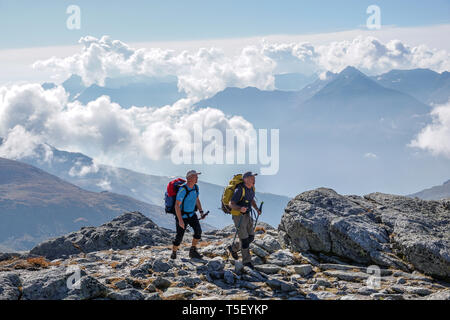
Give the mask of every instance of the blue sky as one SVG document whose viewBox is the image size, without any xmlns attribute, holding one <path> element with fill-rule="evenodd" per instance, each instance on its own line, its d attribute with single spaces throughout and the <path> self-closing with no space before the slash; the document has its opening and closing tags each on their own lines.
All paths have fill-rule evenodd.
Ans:
<svg viewBox="0 0 450 320">
<path fill-rule="evenodd" d="M 404 27 L 450 23 L 450 0 L 418 1 L 399 0 L 395 1 L 352 0 L 340 1 L 331 0 L 317 1 L 270 1 L 258 0 L 237 1 L 233 0 L 223 1 L 200 0 L 186 1 L 154 1 L 150 0 L 120 1 L 109 0 L 79 1 L 45 0 L 35 1 L 13 0 L 0 0 L 0 30 L 2 30 L 0 49 L 75 44 L 80 37 L 88 34 L 97 37 L 107 34 L 113 38 L 128 42 L 145 41 L 170 41 L 257 36 L 275 34 L 295 34 L 316 33 L 347 30 L 364 27 L 367 18 L 366 9 L 369 5 L 376 4 L 381 8 L 382 24 Z M 66 9 L 71 3 L 81 7 L 81 30 L 67 30 L 66 25 L 67 16 Z"/>
</svg>

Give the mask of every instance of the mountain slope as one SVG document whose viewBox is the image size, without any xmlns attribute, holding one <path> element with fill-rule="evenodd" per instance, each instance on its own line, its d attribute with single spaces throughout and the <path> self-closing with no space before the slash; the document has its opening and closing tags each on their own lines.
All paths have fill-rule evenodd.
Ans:
<svg viewBox="0 0 450 320">
<path fill-rule="evenodd" d="M 429 104 L 431 103 L 438 104 L 446 103 L 450 96 L 450 73 L 448 72 L 438 73 L 428 69 L 414 69 L 410 70 L 392 70 L 384 74 L 372 77 L 378 83 L 384 87 L 400 91 L 406 93 L 423 102 Z"/>
<path fill-rule="evenodd" d="M 425 113 L 429 111 L 429 107 L 406 94 L 379 85 L 354 67 L 348 67 L 336 76 L 319 91 L 302 105 L 302 110 L 313 112 L 317 114 L 324 110 L 328 114 L 329 111 L 335 111 L 344 116 L 341 118 L 358 115 L 358 118 L 366 118 L 370 120 L 378 120 L 380 117 L 393 115 L 404 114 Z M 348 118 L 352 122 L 354 119 Z"/>
<path fill-rule="evenodd" d="M 19 250 L 25 250 L 42 240 L 78 229 L 82 226 L 98 225 L 107 221 L 126 211 L 139 211 L 144 213 L 160 226 L 173 228 L 173 219 L 165 214 L 162 208 L 136 200 L 130 197 L 108 192 L 97 193 L 84 190 L 59 178 L 27 164 L 16 161 L 0 158 L 0 242 L 3 246 Z"/>
<path fill-rule="evenodd" d="M 353 67 L 347 67 L 310 98 L 301 104 L 295 117 L 289 117 L 281 127 L 288 128 L 289 136 L 298 133 L 298 127 L 307 134 L 317 137 L 330 138 L 336 141 L 347 141 L 352 140 L 361 145 L 364 141 L 367 146 L 371 141 L 377 143 L 388 138 L 404 141 L 420 130 L 429 117 L 430 107 L 408 95 L 401 92 L 383 87 Z"/>
<path fill-rule="evenodd" d="M 317 79 L 317 75 L 313 75 L 309 76 L 299 73 L 285 73 L 283 74 L 278 74 L 274 75 L 275 81 L 275 88 L 279 90 L 288 91 L 296 91 L 300 90 L 311 83 Z"/>
<path fill-rule="evenodd" d="M 98 164 L 94 163 L 93 159 L 83 154 L 63 151 L 46 144 L 40 144 L 34 151 L 34 155 L 20 159 L 20 161 L 33 165 L 62 179 L 89 191 L 98 192 L 106 190 L 112 192 L 128 196 L 150 204 L 164 206 L 164 195 L 168 182 L 173 178 L 169 177 L 145 174 L 127 169 Z M 199 181 L 202 203 L 204 208 L 211 211 L 204 224 L 208 229 L 212 226 L 220 228 L 231 224 L 231 218 L 220 210 L 220 201 L 224 187 L 214 184 Z M 257 192 L 256 196 L 259 201 L 265 201 L 264 210 L 266 214 L 260 220 L 276 226 L 290 198 L 274 194 Z"/>
<path fill-rule="evenodd" d="M 91 101 L 95 100 L 101 96 L 106 95 L 110 97 L 111 101 L 119 104 L 126 109 L 132 106 L 162 106 L 172 104 L 178 100 L 186 97 L 185 92 L 179 92 L 176 77 L 161 77 L 157 78 L 151 77 L 141 76 L 114 78 L 106 78 L 103 86 L 95 84 L 88 87 L 85 86 L 80 76 L 74 74 L 61 84 L 69 94 L 69 100 L 73 101 L 77 100 L 85 104 Z M 41 85 L 45 89 L 50 89 L 56 85 L 52 83 L 45 83 Z"/>
<path fill-rule="evenodd" d="M 450 180 L 445 181 L 442 185 L 436 186 L 408 195 L 408 196 L 413 197 L 417 197 L 424 200 L 437 200 L 450 198 Z"/>
<path fill-rule="evenodd" d="M 353 67 L 348 67 L 338 74 L 329 73 L 298 92 L 263 91 L 253 88 L 226 90 L 197 105 L 219 108 L 230 115 L 234 113 L 244 116 L 256 128 L 279 129 L 280 158 L 283 163 L 277 175 L 269 178 L 274 186 L 280 186 L 277 193 L 288 193 L 292 183 L 304 189 L 333 185 L 339 192 L 358 194 L 381 190 L 390 193 L 407 193 L 424 178 L 425 170 L 432 171 L 433 176 L 447 176 L 446 169 L 432 156 L 422 159 L 412 155 L 415 150 L 407 145 L 431 121 L 430 112 L 431 108 L 410 95 L 382 86 Z M 414 176 L 409 172 L 417 172 Z"/>
<path fill-rule="evenodd" d="M 177 82 L 173 83 L 161 83 L 148 85 L 146 84 L 130 84 L 117 88 L 102 87 L 97 85 L 92 85 L 82 91 L 75 99 L 85 104 L 98 98 L 103 95 L 106 95 L 110 97 L 112 102 L 118 103 L 125 108 L 129 108 L 132 106 L 162 106 L 172 104 L 180 99 L 184 98 L 186 94 L 178 92 Z"/>
<path fill-rule="evenodd" d="M 252 87 L 243 88 L 229 87 L 210 98 L 201 101 L 196 104 L 197 107 L 212 107 L 222 110 L 225 114 L 230 115 L 242 116 L 247 120 L 253 123 L 257 127 L 272 127 L 278 125 L 291 111 L 303 101 L 296 91 L 283 91 L 279 90 L 269 91 L 265 91 Z"/>
<path fill-rule="evenodd" d="M 301 124 L 312 125 L 316 126 L 325 119 L 333 121 L 337 119 L 344 122 L 353 124 L 365 119 L 377 123 L 381 118 L 410 117 L 416 114 L 425 116 L 429 111 L 429 107 L 411 96 L 402 92 L 384 87 L 353 67 L 347 67 L 338 74 L 327 72 L 325 79 L 318 79 L 301 90 L 297 91 L 265 91 L 250 87 L 242 89 L 238 88 L 228 88 L 209 99 L 203 100 L 196 104 L 200 107 L 214 107 L 220 109 L 228 114 L 238 115 L 242 116 L 253 123 L 255 127 L 267 128 L 282 127 L 292 127 L 296 128 Z M 328 121 L 324 125 L 329 126 Z"/>
</svg>

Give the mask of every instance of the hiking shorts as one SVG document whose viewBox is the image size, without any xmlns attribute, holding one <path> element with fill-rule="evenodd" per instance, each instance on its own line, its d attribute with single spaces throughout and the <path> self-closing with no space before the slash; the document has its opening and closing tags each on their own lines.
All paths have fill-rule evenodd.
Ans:
<svg viewBox="0 0 450 320">
<path fill-rule="evenodd" d="M 242 220 L 241 220 L 239 229 L 238 230 L 238 236 L 241 241 L 249 238 L 254 237 L 254 231 L 253 220 L 250 213 L 240 215 L 232 216 L 232 218 L 234 222 L 236 229 L 238 226 L 242 215 Z"/>
<path fill-rule="evenodd" d="M 193 216 L 187 218 L 183 218 L 183 221 L 185 225 L 185 229 L 189 224 L 189 226 L 191 226 L 194 232 L 193 238 L 199 240 L 201 239 L 202 229 L 196 213 L 194 213 Z M 176 226 L 176 236 L 174 242 L 173 240 L 173 245 L 178 246 L 181 244 L 185 231 L 186 230 L 182 228 L 181 228 L 179 224 L 178 218 L 175 214 Z"/>
</svg>

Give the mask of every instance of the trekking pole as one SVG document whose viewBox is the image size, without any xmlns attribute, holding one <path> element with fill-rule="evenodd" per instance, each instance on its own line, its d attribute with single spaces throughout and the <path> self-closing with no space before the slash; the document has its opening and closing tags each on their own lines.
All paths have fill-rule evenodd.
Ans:
<svg viewBox="0 0 450 320">
<path fill-rule="evenodd" d="M 207 212 L 203 214 L 203 217 L 198 220 L 202 220 L 205 219 L 207 215 L 208 215 L 210 211 L 208 210 Z"/>
<path fill-rule="evenodd" d="M 264 202 L 263 200 L 260 205 L 259 210 L 261 213 L 262 215 L 262 209 Z M 258 214 L 255 222 L 255 230 L 256 228 L 256 227 L 260 214 Z"/>
</svg>

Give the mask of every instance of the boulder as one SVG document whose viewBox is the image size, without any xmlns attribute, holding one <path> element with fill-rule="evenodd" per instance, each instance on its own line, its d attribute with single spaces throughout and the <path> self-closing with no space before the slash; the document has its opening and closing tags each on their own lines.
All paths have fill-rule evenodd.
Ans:
<svg viewBox="0 0 450 320">
<path fill-rule="evenodd" d="M 396 268 L 408 271 L 414 268 L 432 276 L 448 279 L 450 275 L 450 212 L 443 201 L 428 201 L 399 196 L 377 193 L 370 194 L 363 197 L 338 195 L 333 189 L 321 188 L 300 194 L 289 202 L 282 217 L 279 229 L 283 237 L 282 242 L 293 250 L 301 252 L 308 251 L 332 254 L 363 265 L 375 264 L 381 266 Z"/>
<path fill-rule="evenodd" d="M 252 250 L 255 255 L 261 258 L 265 258 L 265 257 L 269 256 L 269 253 L 265 250 L 258 246 L 252 246 Z"/>
<path fill-rule="evenodd" d="M 185 300 L 189 298 L 194 294 L 191 290 L 183 288 L 175 287 L 170 287 L 162 294 L 162 298 L 165 300 Z"/>
<path fill-rule="evenodd" d="M 126 289 L 118 292 L 113 292 L 109 294 L 108 293 L 108 298 L 112 300 L 143 300 L 147 297 L 137 289 Z"/>
<path fill-rule="evenodd" d="M 414 266 L 414 268 L 425 273 L 439 278 L 450 279 L 450 208 L 445 200 L 437 201 L 429 201 L 379 193 L 373 193 L 365 196 L 366 199 L 377 204 L 383 224 L 391 231 L 391 240 L 396 250 L 396 253 L 401 256 Z"/>
<path fill-rule="evenodd" d="M 168 262 L 164 261 L 164 259 L 160 258 L 158 258 L 153 262 L 152 267 L 153 271 L 156 272 L 165 272 L 169 271 L 172 267 Z"/>
<path fill-rule="evenodd" d="M 46 269 L 38 271 L 28 272 L 22 276 L 22 295 L 21 299 L 26 300 L 49 300 L 76 299 L 82 299 L 84 300 L 104 297 L 108 294 L 109 289 L 95 278 L 86 274 L 83 270 L 70 272 L 64 268 L 58 268 L 54 269 Z"/>
<path fill-rule="evenodd" d="M 153 268 L 153 264 L 149 262 L 146 262 L 130 270 L 130 274 L 132 277 L 141 278 L 146 278 L 146 277 L 152 269 Z"/>
<path fill-rule="evenodd" d="M 19 288 L 21 285 L 21 281 L 19 275 L 15 273 L 6 273 L 4 274 L 0 274 L 0 300 L 17 300 L 20 298 L 21 294 Z"/>
<path fill-rule="evenodd" d="M 270 235 L 266 234 L 261 238 L 256 238 L 253 243 L 255 245 L 263 249 L 269 253 L 269 254 L 281 249 L 281 245 L 280 244 L 276 238 Z"/>
<path fill-rule="evenodd" d="M 107 295 L 109 291 L 107 287 L 101 283 L 95 278 L 91 276 L 87 275 L 80 278 L 78 286 L 73 289 L 69 291 L 68 295 L 75 295 L 79 299 L 83 300 L 92 299 L 103 297 Z"/>
<path fill-rule="evenodd" d="M 75 254 L 91 252 L 110 249 L 128 249 L 140 246 L 149 245 L 153 246 L 160 245 L 166 245 L 171 243 L 171 235 L 164 229 L 159 227 L 150 219 L 138 212 L 129 212 L 121 215 L 109 222 L 98 227 L 84 227 L 79 231 L 75 232 L 56 238 L 45 241 L 33 248 L 30 252 L 32 254 L 46 257 L 48 259 L 54 259 Z"/>
<path fill-rule="evenodd" d="M 429 300 L 450 300 L 450 289 L 445 289 L 447 290 L 441 290 L 443 291 L 436 292 L 427 296 L 426 299 Z"/>
<path fill-rule="evenodd" d="M 224 275 L 224 279 L 226 283 L 231 285 L 234 284 L 235 280 L 235 276 L 233 272 L 229 270 L 225 270 Z"/>
<path fill-rule="evenodd" d="M 281 266 L 285 266 L 294 264 L 294 258 L 292 253 L 288 250 L 279 250 L 269 255 L 266 259 L 267 263 L 276 265 Z"/>
<path fill-rule="evenodd" d="M 302 264 L 304 265 L 296 265 L 295 264 L 294 269 L 296 273 L 302 276 L 306 276 L 310 274 L 313 270 L 311 265 L 307 264 Z"/>
<path fill-rule="evenodd" d="M 167 279 L 160 276 L 159 276 L 153 281 L 153 285 L 157 288 L 163 290 L 167 289 L 171 285 L 171 281 Z"/>
<path fill-rule="evenodd" d="M 215 257 L 207 262 L 206 266 L 208 271 L 212 272 L 215 271 L 222 271 L 223 269 L 225 264 L 223 258 L 219 257 Z"/>
<path fill-rule="evenodd" d="M 244 268 L 244 266 L 242 262 L 240 261 L 235 261 L 234 263 L 235 269 L 235 273 L 237 274 L 241 274 Z"/>
</svg>

